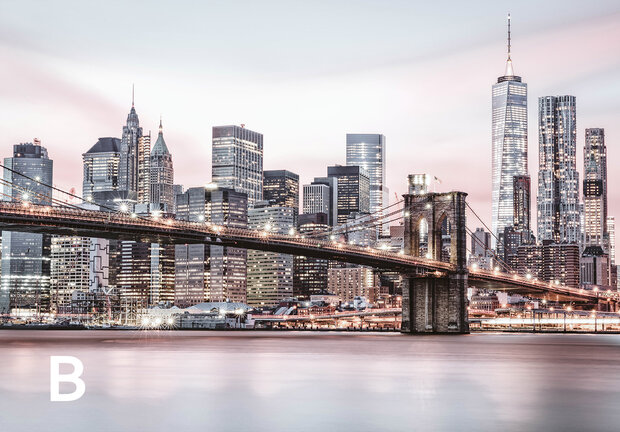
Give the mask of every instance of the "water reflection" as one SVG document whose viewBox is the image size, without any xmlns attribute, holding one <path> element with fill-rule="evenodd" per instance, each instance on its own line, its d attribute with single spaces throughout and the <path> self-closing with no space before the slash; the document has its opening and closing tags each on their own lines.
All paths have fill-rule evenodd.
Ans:
<svg viewBox="0 0 620 432">
<path fill-rule="evenodd" d="M 414 337 L 392 334 L 241 332 L 104 332 L 0 331 L 0 430 L 21 431 L 43 430 L 88 431 L 199 429 L 220 430 L 331 430 L 579 430 L 616 430 L 620 420 L 620 335 L 539 335 L 489 334 Z M 49 403 L 49 355 L 74 355 L 85 364 L 86 396 L 73 403 Z"/>
</svg>

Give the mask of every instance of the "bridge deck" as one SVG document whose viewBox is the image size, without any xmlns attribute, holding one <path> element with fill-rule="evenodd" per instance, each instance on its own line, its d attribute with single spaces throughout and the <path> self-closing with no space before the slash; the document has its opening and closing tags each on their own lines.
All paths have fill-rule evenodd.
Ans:
<svg viewBox="0 0 620 432">
<path fill-rule="evenodd" d="M 126 214 L 67 208 L 3 202 L 0 206 L 0 226 L 2 230 L 91 237 L 179 244 L 202 243 L 290 254 L 341 261 L 410 274 L 422 272 L 446 272 L 455 271 L 455 267 L 450 263 L 336 242 L 311 239 L 298 235 L 289 236 L 241 228 L 234 228 L 204 223 L 195 223 L 166 218 L 147 218 Z M 594 301 L 605 299 L 618 300 L 618 292 L 596 292 L 542 282 L 504 273 L 478 270 L 469 272 L 469 279 L 476 287 L 506 290 L 561 300 Z"/>
</svg>

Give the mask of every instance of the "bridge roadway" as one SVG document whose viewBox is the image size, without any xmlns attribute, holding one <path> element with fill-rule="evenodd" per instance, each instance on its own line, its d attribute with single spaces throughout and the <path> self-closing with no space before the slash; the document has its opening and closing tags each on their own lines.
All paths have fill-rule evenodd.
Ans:
<svg viewBox="0 0 620 432">
<path fill-rule="evenodd" d="M 261 231 L 228 227 L 206 223 L 195 223 L 166 218 L 147 218 L 136 215 L 21 203 L 0 202 L 0 226 L 1 230 L 151 242 L 184 244 L 199 243 L 235 247 L 342 261 L 407 274 L 434 273 L 438 275 L 455 270 L 454 264 L 439 261 L 337 242 L 304 238 L 299 235 L 283 235 Z M 468 280 L 472 286 L 513 292 L 551 300 L 593 302 L 600 300 L 620 300 L 617 292 L 598 292 L 539 281 L 517 275 L 477 269 L 469 272 Z"/>
</svg>

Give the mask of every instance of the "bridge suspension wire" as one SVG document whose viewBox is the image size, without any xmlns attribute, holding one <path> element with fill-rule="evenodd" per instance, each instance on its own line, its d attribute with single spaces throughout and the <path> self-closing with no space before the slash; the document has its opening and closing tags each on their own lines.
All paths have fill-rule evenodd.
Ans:
<svg viewBox="0 0 620 432">
<path fill-rule="evenodd" d="M 514 272 L 514 269 L 513 269 L 503 260 L 499 257 L 496 252 L 491 249 L 490 249 L 483 244 L 478 238 L 474 236 L 472 231 L 468 228 L 466 226 L 466 231 L 470 234 L 471 238 L 475 240 L 477 244 L 481 245 L 485 250 L 490 252 L 495 260 L 506 270 L 509 272 Z M 474 255 L 472 251 L 468 249 L 471 255 Z"/>
<path fill-rule="evenodd" d="M 82 197 L 54 186 L 45 183 L 6 166 L 0 163 L 0 167 L 12 173 L 20 176 L 42 186 L 50 188 L 52 191 L 56 191 L 60 193 L 79 200 L 86 203 L 91 203 Z M 24 188 L 17 185 L 2 178 L 1 181 L 8 183 L 7 186 L 23 190 L 28 193 L 45 197 L 45 200 L 50 200 L 53 204 L 55 200 L 60 206 L 68 206 L 75 209 L 85 210 L 77 205 L 66 202 L 52 196 L 49 197 Z M 118 211 L 118 210 L 102 204 L 95 204 L 99 207 L 114 213 L 124 213 Z M 143 220 L 148 220 L 150 219 L 137 215 L 133 216 Z M 14 200 L 15 198 L 11 196 L 10 199 Z"/>
<path fill-rule="evenodd" d="M 505 243 L 500 240 L 495 234 L 486 224 L 479 216 L 471 206 L 466 201 L 466 205 L 478 220 L 491 234 L 494 237 L 498 244 L 500 244 L 505 247 Z"/>
<path fill-rule="evenodd" d="M 65 206 L 70 208 L 81 209 L 78 206 L 70 203 L 66 203 L 62 201 L 57 198 L 36 192 L 15 184 L 7 181 L 3 179 L 0 179 L 0 184 L 1 184 L 15 190 L 22 192 L 22 194 L 32 195 L 33 197 L 41 199 L 43 201 L 49 202 L 49 205 L 56 203 L 60 206 Z M 16 197 L 7 194 L 3 192 L 2 195 L 8 198 L 12 201 L 16 200 L 22 203 L 30 203 L 29 199 L 23 197 Z"/>
<path fill-rule="evenodd" d="M 357 220 L 349 224 L 344 224 L 338 225 L 329 230 L 310 234 L 306 236 L 307 238 L 323 237 L 348 233 L 383 225 L 392 221 L 381 221 L 384 219 L 390 217 L 403 211 L 403 209 L 399 209 L 385 214 L 384 212 L 390 208 L 405 202 L 401 200 L 367 215 L 362 216 Z M 381 216 L 374 216 L 378 214 Z"/>
</svg>

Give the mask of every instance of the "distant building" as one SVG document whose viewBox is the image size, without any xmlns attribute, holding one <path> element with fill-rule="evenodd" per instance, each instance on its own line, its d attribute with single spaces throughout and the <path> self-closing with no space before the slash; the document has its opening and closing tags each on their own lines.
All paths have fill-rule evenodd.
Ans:
<svg viewBox="0 0 620 432">
<path fill-rule="evenodd" d="M 388 207 L 389 196 L 389 192 L 386 181 L 386 140 L 384 135 L 380 134 L 346 134 L 346 166 L 360 166 L 366 171 L 369 177 L 370 184 L 369 213 L 374 213 L 381 212 L 383 208 Z M 387 223 L 383 228 L 386 235 L 389 229 Z"/>
<path fill-rule="evenodd" d="M 491 234 L 483 228 L 476 228 L 476 231 L 471 234 L 471 244 L 470 248 L 471 252 L 468 262 L 469 267 L 475 265 L 479 268 L 489 270 L 493 268 L 493 256 L 491 252 Z"/>
<path fill-rule="evenodd" d="M 217 126 L 212 128 L 212 180 L 219 187 L 225 189 L 231 189 L 247 195 L 248 206 L 252 207 L 255 202 L 263 199 L 263 135 L 240 126 Z"/>
<path fill-rule="evenodd" d="M 576 244 L 555 244 L 550 241 L 545 241 L 541 244 L 521 245 L 518 250 L 517 267 L 517 273 L 524 275 L 529 275 L 532 279 L 536 279 L 548 282 L 557 282 L 564 285 L 572 287 L 578 287 L 580 282 L 580 261 L 579 246 Z"/>
<path fill-rule="evenodd" d="M 307 214 L 324 213 L 328 216 L 328 225 L 333 226 L 337 223 L 338 209 L 338 179 L 334 177 L 315 178 L 310 185 L 303 185 L 303 213 Z"/>
<path fill-rule="evenodd" d="M 306 299 L 313 295 L 324 294 L 328 292 L 328 260 L 295 255 L 293 263 L 293 293 L 295 297 L 300 297 Z M 328 223 L 328 216 L 324 213 L 315 213 L 313 214 L 303 214 L 299 216 L 298 234 L 303 235 L 310 235 L 328 231 L 330 227 Z"/>
<path fill-rule="evenodd" d="M 604 251 L 601 246 L 587 246 L 583 252 L 581 260 L 581 283 L 583 287 L 590 289 L 596 288 L 606 290 L 611 286 L 611 272 L 609 256 Z"/>
<path fill-rule="evenodd" d="M 353 268 L 330 268 L 328 271 L 328 290 L 338 296 L 342 302 L 353 302 L 356 297 L 362 297 L 369 298 L 372 289 L 379 284 L 371 268 L 363 267 L 355 267 Z"/>
<path fill-rule="evenodd" d="M 415 195 L 423 195 L 429 193 L 429 188 L 431 184 L 431 176 L 427 174 L 408 174 L 408 193 Z"/>
<path fill-rule="evenodd" d="M 134 202 L 138 201 L 139 180 L 140 170 L 144 175 L 144 167 L 139 167 L 139 160 L 145 161 L 145 154 L 143 150 L 141 155 L 139 155 L 140 139 L 143 135 L 143 131 L 139 124 L 139 119 L 132 99 L 132 106 L 128 115 L 126 125 L 123 127 L 120 147 L 118 179 L 118 189 L 122 198 Z M 142 145 L 147 144 L 143 140 Z"/>
<path fill-rule="evenodd" d="M 91 239 L 87 237 L 65 236 L 53 236 L 51 240 L 51 265 L 50 288 L 50 312 L 64 314 L 74 313 L 71 306 L 73 291 L 90 292 L 91 263 L 90 259 Z"/>
<path fill-rule="evenodd" d="M 604 130 L 599 128 L 585 129 L 584 164 L 583 197 L 584 211 L 584 236 L 585 246 L 600 246 L 606 252 L 609 248 L 609 239 L 607 227 L 607 159 Z"/>
<path fill-rule="evenodd" d="M 539 149 L 538 212 L 538 241 L 550 240 L 556 243 L 579 243 L 581 239 L 579 200 L 579 176 L 576 166 L 576 98 L 572 96 L 547 96 L 539 98 Z"/>
<path fill-rule="evenodd" d="M 0 296 L 0 313 L 8 313 L 12 310 L 22 310 L 38 312 L 48 312 L 50 305 L 50 250 L 51 236 L 46 234 L 38 234 L 9 231 L 2 231 L 2 244 Z M 28 202 L 41 205 L 52 205 L 52 190 L 49 185 L 53 185 L 53 162 L 48 156 L 47 149 L 41 146 L 39 140 L 35 139 L 33 143 L 21 143 L 13 146 L 13 157 L 4 158 L 4 165 L 14 171 L 4 170 L 4 181 L 14 186 L 3 185 L 3 199 L 19 202 Z"/>
<path fill-rule="evenodd" d="M 299 175 L 286 170 L 269 170 L 263 172 L 263 200 L 268 202 L 272 205 L 283 207 L 288 207 L 294 209 L 295 223 L 299 214 Z"/>
<path fill-rule="evenodd" d="M 272 307 L 278 305 L 283 299 L 293 296 L 293 255 L 253 250 L 247 250 L 247 303 L 254 307 Z M 274 205 L 270 205 L 267 201 L 261 201 L 256 203 L 254 207 L 248 211 L 248 228 L 275 234 L 288 234 L 295 228 L 295 212 L 293 208 Z"/>
<path fill-rule="evenodd" d="M 149 204 L 151 201 L 151 176 L 150 172 L 151 160 L 150 154 L 151 150 L 151 137 L 149 132 L 149 135 L 144 135 L 138 138 L 138 149 L 137 153 L 138 163 L 138 179 L 137 202 L 143 204 Z"/>
<path fill-rule="evenodd" d="M 83 179 L 82 196 L 86 201 L 110 208 L 117 208 L 116 200 L 123 197 L 119 192 L 119 173 L 120 151 L 121 139 L 109 137 L 99 138 L 99 139 L 87 152 L 83 154 Z"/>
<path fill-rule="evenodd" d="M 246 302 L 246 265 L 247 255 L 246 250 L 227 246 L 212 246 L 201 244 L 192 244 L 188 245 L 176 245 L 175 254 L 175 304 L 181 308 L 206 301 L 233 301 Z M 243 228 L 247 227 L 247 195 L 230 189 L 208 189 L 204 187 L 188 188 L 183 194 L 177 196 L 176 214 L 178 219 L 193 222 Z"/>
<path fill-rule="evenodd" d="M 174 173 L 172 157 L 169 151 L 163 136 L 163 129 L 161 119 L 160 121 L 158 137 L 150 153 L 150 202 L 157 204 L 165 213 L 173 213 L 175 209 Z"/>
<path fill-rule="evenodd" d="M 500 237 L 506 227 L 512 227 L 514 223 L 514 177 L 528 175 L 528 126 L 527 103 L 527 84 L 522 81 L 521 77 L 515 74 L 511 58 L 510 17 L 508 17 L 508 49 L 504 75 L 497 79 L 497 83 L 492 86 L 492 221 L 493 243 L 495 247 L 495 239 Z"/>
<path fill-rule="evenodd" d="M 332 166 L 328 168 L 328 177 L 337 178 L 337 224 L 346 224 L 350 213 L 357 213 L 362 214 L 370 212 L 370 183 L 369 176 L 363 168 L 358 166 Z"/>
</svg>

